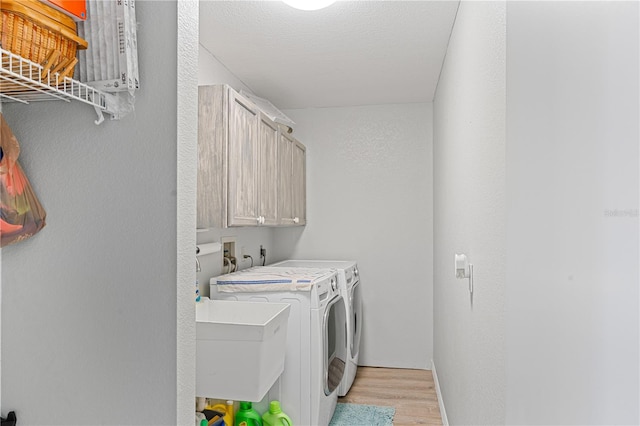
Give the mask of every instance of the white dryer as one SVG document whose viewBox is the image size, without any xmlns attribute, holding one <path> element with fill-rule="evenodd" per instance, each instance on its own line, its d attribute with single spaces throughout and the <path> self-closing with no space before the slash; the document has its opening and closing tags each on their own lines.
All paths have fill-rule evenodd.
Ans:
<svg viewBox="0 0 640 426">
<path fill-rule="evenodd" d="M 344 372 L 343 379 L 339 387 L 338 392 L 338 396 L 345 396 L 348 392 L 356 376 L 358 363 L 361 331 L 362 325 L 362 301 L 360 279 L 356 261 L 299 260 L 286 260 L 270 265 L 271 267 L 294 268 L 328 268 L 338 270 L 338 282 L 340 291 L 347 303 L 346 307 L 347 309 L 347 361 L 344 367 Z"/>
<path fill-rule="evenodd" d="M 279 389 L 268 394 L 269 399 L 279 399 L 284 410 L 291 418 L 294 425 L 328 425 L 333 415 L 337 403 L 338 387 L 342 380 L 342 374 L 335 376 L 336 366 L 346 362 L 346 303 L 338 288 L 338 274 L 336 270 L 318 269 L 294 269 L 263 267 L 255 267 L 210 279 L 211 298 L 216 299 L 290 303 L 291 307 L 289 316 L 286 353 L 284 370 L 279 381 Z"/>
</svg>

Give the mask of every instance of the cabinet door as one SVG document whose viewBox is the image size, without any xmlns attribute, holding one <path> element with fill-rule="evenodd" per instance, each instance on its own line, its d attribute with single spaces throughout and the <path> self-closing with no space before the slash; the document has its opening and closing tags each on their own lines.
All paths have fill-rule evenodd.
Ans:
<svg viewBox="0 0 640 426">
<path fill-rule="evenodd" d="M 228 226 L 242 226 L 259 225 L 260 217 L 258 210 L 258 176 L 259 172 L 258 165 L 259 152 L 258 131 L 258 112 L 255 106 L 239 94 L 229 89 L 229 122 L 228 145 L 228 211 L 227 216 Z"/>
<path fill-rule="evenodd" d="M 259 144 L 259 170 L 258 185 L 259 215 L 262 216 L 261 225 L 277 225 L 278 221 L 278 130 L 276 124 L 261 114 L 258 122 Z"/>
<path fill-rule="evenodd" d="M 226 138 L 227 123 L 223 105 L 224 99 L 222 86 L 200 86 L 199 91 L 198 149 L 197 207 L 197 228 L 222 227 L 226 225 L 225 205 L 227 192 L 222 190 L 226 182 L 223 170 L 225 166 L 224 151 L 224 142 Z"/>
<path fill-rule="evenodd" d="M 296 140 L 293 146 L 292 164 L 292 177 L 293 219 L 294 224 L 299 225 L 306 225 L 306 147 L 297 141 Z"/>
<path fill-rule="evenodd" d="M 293 225 L 293 189 L 292 185 L 293 173 L 293 152 L 294 140 L 289 137 L 285 134 L 281 133 L 279 137 L 278 151 L 279 163 L 278 194 L 279 204 L 278 202 L 279 225 Z"/>
</svg>

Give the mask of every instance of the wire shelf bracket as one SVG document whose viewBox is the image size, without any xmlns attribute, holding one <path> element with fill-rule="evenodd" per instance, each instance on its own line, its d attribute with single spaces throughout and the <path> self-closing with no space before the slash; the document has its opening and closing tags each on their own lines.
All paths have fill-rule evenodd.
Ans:
<svg viewBox="0 0 640 426">
<path fill-rule="evenodd" d="M 68 77 L 60 78 L 59 73 L 52 74 L 46 70 L 42 66 L 4 49 L 0 48 L 1 65 L 0 70 L 0 102 L 18 102 L 26 104 L 39 101 L 58 100 L 69 102 L 75 100 L 93 106 L 98 116 L 94 124 L 99 125 L 104 121 L 104 114 L 110 114 L 114 119 L 117 114 L 109 110 L 106 99 L 109 95 L 88 85 Z"/>
</svg>

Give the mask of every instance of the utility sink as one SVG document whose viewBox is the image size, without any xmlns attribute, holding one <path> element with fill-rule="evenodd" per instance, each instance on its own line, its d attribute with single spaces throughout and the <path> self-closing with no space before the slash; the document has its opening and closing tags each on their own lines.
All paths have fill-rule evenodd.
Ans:
<svg viewBox="0 0 640 426">
<path fill-rule="evenodd" d="M 287 327 L 290 307 L 287 303 L 250 302 L 226 300 L 211 300 L 205 298 L 196 305 L 196 395 L 202 397 L 259 402 L 283 372 L 285 356 Z"/>
</svg>

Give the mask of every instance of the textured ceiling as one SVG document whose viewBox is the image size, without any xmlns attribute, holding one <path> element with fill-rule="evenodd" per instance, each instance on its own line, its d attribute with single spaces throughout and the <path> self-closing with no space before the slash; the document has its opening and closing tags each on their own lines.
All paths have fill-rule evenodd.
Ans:
<svg viewBox="0 0 640 426">
<path fill-rule="evenodd" d="M 458 5 L 458 1 L 340 1 L 325 9 L 313 12 L 296 10 L 279 1 L 200 1 L 200 43 L 259 96 L 267 98 L 280 109 L 427 102 L 432 100 Z"/>
</svg>

